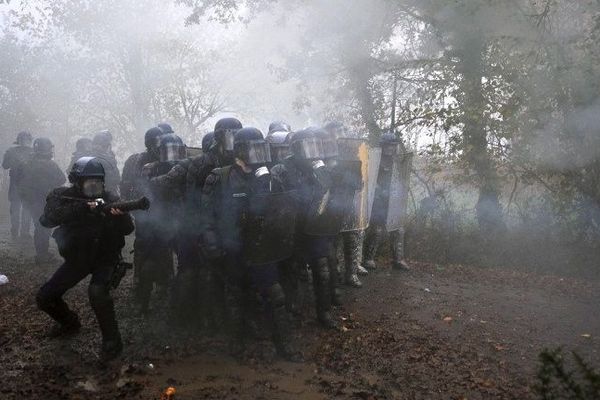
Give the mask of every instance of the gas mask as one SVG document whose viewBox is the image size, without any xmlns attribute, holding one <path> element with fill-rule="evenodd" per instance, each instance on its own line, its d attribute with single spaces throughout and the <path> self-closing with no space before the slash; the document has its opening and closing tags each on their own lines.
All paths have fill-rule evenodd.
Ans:
<svg viewBox="0 0 600 400">
<path fill-rule="evenodd" d="M 82 192 L 85 197 L 92 198 L 97 198 L 101 197 L 104 193 L 104 180 L 95 178 L 93 179 L 87 179 L 83 181 L 82 186 Z"/>
</svg>

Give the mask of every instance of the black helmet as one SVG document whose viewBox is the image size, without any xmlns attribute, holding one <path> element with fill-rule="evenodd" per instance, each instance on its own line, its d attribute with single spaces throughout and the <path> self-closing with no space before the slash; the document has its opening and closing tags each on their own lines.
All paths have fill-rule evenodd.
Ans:
<svg viewBox="0 0 600 400">
<path fill-rule="evenodd" d="M 214 136 L 215 138 L 214 132 L 209 132 L 211 133 L 208 133 L 202 138 L 201 145 L 203 152 L 207 152 L 212 146 L 214 142 Z"/>
<path fill-rule="evenodd" d="M 15 141 L 14 144 L 24 146 L 30 146 L 33 139 L 31 133 L 27 131 L 22 131 L 18 133 Z"/>
<path fill-rule="evenodd" d="M 92 157 L 82 157 L 77 160 L 73 165 L 70 172 L 69 171 L 68 179 L 70 183 L 75 183 L 83 179 L 88 178 L 104 179 L 105 175 L 105 170 L 98 158 Z"/>
<path fill-rule="evenodd" d="M 276 163 L 282 162 L 284 159 L 290 155 L 290 141 L 293 134 L 291 132 L 283 131 L 276 131 L 269 134 L 266 139 L 270 146 L 271 156 L 273 162 Z"/>
<path fill-rule="evenodd" d="M 179 161 L 186 158 L 186 147 L 182 139 L 178 136 L 174 134 L 167 134 L 160 136 L 158 148 L 159 152 L 160 162 L 174 162 Z"/>
<path fill-rule="evenodd" d="M 54 146 L 51 140 L 47 138 L 42 137 L 34 140 L 33 145 L 33 150 L 36 155 L 49 158 L 52 158 L 54 153 Z"/>
<path fill-rule="evenodd" d="M 401 141 L 394 132 L 387 132 L 383 133 L 380 139 L 379 143 L 382 149 L 382 155 L 388 155 L 388 156 L 402 153 L 404 149 L 403 150 L 403 145 Z"/>
<path fill-rule="evenodd" d="M 319 128 L 314 130 L 315 136 L 321 140 L 323 144 L 323 150 L 324 152 L 323 159 L 332 159 L 338 157 L 338 149 L 336 135 L 332 132 L 328 131 L 324 129 Z"/>
<path fill-rule="evenodd" d="M 344 125 L 340 122 L 336 121 L 332 121 L 327 123 L 326 123 L 324 127 L 323 128 L 328 132 L 335 135 L 336 139 L 337 138 L 345 136 L 345 129 Z"/>
<path fill-rule="evenodd" d="M 223 118 L 216 123 L 214 131 L 215 139 L 215 143 L 218 145 L 220 154 L 224 157 L 224 162 L 226 163 L 233 162 L 233 145 L 235 132 L 242 128 L 242 125 L 240 121 L 234 118 Z"/>
<path fill-rule="evenodd" d="M 107 130 L 103 130 L 94 135 L 92 142 L 93 142 L 93 145 L 98 147 L 102 149 L 106 149 L 110 148 L 112 140 L 112 134 Z"/>
<path fill-rule="evenodd" d="M 157 150 L 159 143 L 159 138 L 165 133 L 158 127 L 153 127 L 146 131 L 144 138 L 144 141 L 146 149 L 151 152 Z"/>
<path fill-rule="evenodd" d="M 238 130 L 235 134 L 234 141 L 234 153 L 235 157 L 241 160 L 248 165 L 262 165 L 271 162 L 270 151 L 269 145 L 265 140 L 261 131 L 256 128 L 249 127 Z"/>
<path fill-rule="evenodd" d="M 299 160 L 319 160 L 324 158 L 325 153 L 322 139 L 316 137 L 315 130 L 309 128 L 294 133 L 291 139 L 290 148 L 292 155 Z"/>
<path fill-rule="evenodd" d="M 163 122 L 164 123 L 160 123 L 157 125 L 161 130 L 164 134 L 170 134 L 175 133 L 173 129 L 169 123 Z"/>
<path fill-rule="evenodd" d="M 91 139 L 87 138 L 80 138 L 75 142 L 76 151 L 81 152 L 90 152 L 93 144 Z"/>
<path fill-rule="evenodd" d="M 274 132 L 291 132 L 291 128 L 289 124 L 283 121 L 274 121 L 269 125 L 268 132 L 269 135 Z"/>
</svg>

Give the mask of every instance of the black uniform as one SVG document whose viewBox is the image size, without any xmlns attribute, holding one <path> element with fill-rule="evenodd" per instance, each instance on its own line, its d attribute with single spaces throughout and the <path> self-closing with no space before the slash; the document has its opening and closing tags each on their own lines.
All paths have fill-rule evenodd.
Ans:
<svg viewBox="0 0 600 400">
<path fill-rule="evenodd" d="M 288 191 L 292 190 L 296 191 L 300 212 L 297 225 L 296 246 L 296 258 L 301 265 L 309 264 L 312 274 L 316 300 L 317 317 L 324 326 L 331 327 L 335 326 L 330 314 L 331 302 L 333 296 L 330 275 L 330 259 L 333 253 L 333 248 L 336 232 L 331 234 L 317 235 L 305 233 L 308 222 L 308 214 L 313 207 L 333 186 L 331 171 L 321 162 L 316 168 L 305 160 L 297 160 L 293 155 L 285 159 L 283 163 L 273 167 L 272 171 L 274 178 L 282 184 L 284 190 Z"/>
<path fill-rule="evenodd" d="M 50 191 L 55 188 L 64 184 L 66 180 L 65 175 L 59 166 L 53 160 L 34 154 L 29 161 L 23 163 L 18 167 L 17 172 L 20 184 L 18 190 L 20 196 L 27 210 L 34 220 L 34 242 L 36 253 L 36 261 L 41 262 L 47 260 L 49 256 L 48 250 L 49 246 L 50 230 L 44 227 L 40 224 L 39 219 L 43 214 L 46 198 Z"/>
<path fill-rule="evenodd" d="M 225 281 L 226 299 L 233 337 L 234 352 L 242 351 L 245 338 L 244 322 L 248 311 L 247 295 L 256 289 L 267 302 L 271 311 L 274 325 L 273 338 L 279 352 L 285 357 L 298 360 L 299 355 L 289 348 L 290 324 L 285 305 L 285 296 L 279 280 L 277 263 L 268 263 L 251 266 L 245 256 L 245 246 L 251 245 L 252 241 L 248 234 L 250 221 L 250 205 L 254 195 L 272 192 L 281 192 L 283 188 L 277 182 L 273 181 L 268 173 L 259 177 L 255 176 L 255 171 L 245 172 L 238 164 L 234 165 L 214 170 L 207 179 L 203 191 L 202 203 L 204 212 L 202 215 L 204 239 L 203 243 L 207 248 L 206 252 L 214 257 L 218 254 L 222 255 L 223 276 Z"/>
<path fill-rule="evenodd" d="M 67 291 L 89 275 L 92 276 L 88 289 L 89 299 L 99 324 L 103 339 L 103 352 L 120 352 L 121 341 L 115 314 L 113 301 L 109 291 L 109 285 L 120 258 L 120 252 L 125 243 L 124 236 L 134 231 L 133 219 L 127 214 L 115 216 L 91 210 L 77 186 L 67 188 L 58 188 L 51 192 L 47 199 L 44 213 L 40 219 L 41 224 L 48 228 L 58 227 L 53 234 L 64 262 L 51 278 L 42 286 L 36 297 L 39 308 L 47 313 L 64 328 L 75 330 L 80 326 L 77 314 L 70 310 L 62 297 Z M 116 201 L 117 197 L 106 191 L 101 197 L 108 203 Z M 83 201 L 72 200 L 73 197 Z"/>
<path fill-rule="evenodd" d="M 152 291 L 155 284 L 162 294 L 166 294 L 169 282 L 173 274 L 173 228 L 166 229 L 173 220 L 174 215 L 166 215 L 165 205 L 161 198 L 150 188 L 147 177 L 142 174 L 144 166 L 154 163 L 158 163 L 156 155 L 147 151 L 130 156 L 124 164 L 122 179 L 120 187 L 122 197 L 127 200 L 132 200 L 145 195 L 152 200 L 153 204 L 149 211 L 137 211 L 133 213 L 136 223 L 136 230 L 134 244 L 134 295 L 143 313 L 147 312 Z"/>
<path fill-rule="evenodd" d="M 15 174 L 18 166 L 22 163 L 30 159 L 33 151 L 31 146 L 18 145 L 8 149 L 5 153 L 2 164 L 3 169 L 9 170 L 9 186 L 8 197 L 10 204 L 11 232 L 13 238 L 29 235 L 31 217 L 23 204 L 18 192 L 19 183 L 18 178 Z"/>
<path fill-rule="evenodd" d="M 218 310 L 222 303 L 222 286 L 215 270 L 217 266 L 208 262 L 200 250 L 201 232 L 201 211 L 204 206 L 201 197 L 204 184 L 211 171 L 219 165 L 218 157 L 212 152 L 208 151 L 204 154 L 183 160 L 166 173 L 157 176 L 150 179 L 150 186 L 156 190 L 166 193 L 177 192 L 182 194 L 183 202 L 182 219 L 177 237 L 178 269 L 175 281 L 173 304 L 179 322 L 191 323 L 196 318 L 205 319 L 199 323 L 216 324 L 215 319 L 220 319 Z"/>
</svg>

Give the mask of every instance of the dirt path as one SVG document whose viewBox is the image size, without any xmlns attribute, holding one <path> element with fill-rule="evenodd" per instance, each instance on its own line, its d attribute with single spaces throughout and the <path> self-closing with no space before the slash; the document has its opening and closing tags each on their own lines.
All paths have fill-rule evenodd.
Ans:
<svg viewBox="0 0 600 400">
<path fill-rule="evenodd" d="M 307 361 L 301 365 L 284 362 L 275 357 L 269 339 L 257 339 L 247 360 L 241 363 L 227 356 L 225 341 L 172 331 L 168 324 L 162 307 L 150 321 L 132 317 L 129 305 L 130 276 L 116 293 L 119 317 L 126 347 L 123 359 L 100 369 L 95 360 L 99 337 L 86 297 L 86 285 L 81 285 L 66 298 L 81 315 L 84 328 L 79 336 L 67 341 L 49 341 L 43 337 L 50 321 L 35 308 L 34 297 L 37 288 L 58 264 L 41 268 L 33 265 L 30 245 L 9 248 L 4 229 L 0 234 L 0 272 L 9 276 L 10 284 L 0 287 L 0 398 L 13 399 L 100 399 L 123 398 L 158 399 L 166 386 L 176 386 L 178 399 L 332 399 L 531 399 L 538 353 L 543 348 L 561 345 L 575 350 L 597 365 L 600 358 L 600 284 L 571 279 L 461 266 L 439 266 L 413 263 L 413 271 L 398 274 L 385 268 L 365 278 L 363 289 L 346 291 L 346 306 L 336 311 L 343 327 L 337 332 L 322 331 L 308 317 L 298 330 L 298 340 L 304 350 Z"/>
</svg>

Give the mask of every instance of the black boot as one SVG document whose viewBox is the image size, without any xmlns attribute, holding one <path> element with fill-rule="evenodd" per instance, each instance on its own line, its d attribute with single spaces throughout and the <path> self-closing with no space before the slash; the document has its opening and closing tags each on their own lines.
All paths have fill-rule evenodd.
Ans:
<svg viewBox="0 0 600 400">
<path fill-rule="evenodd" d="M 285 306 L 285 296 L 282 288 L 280 284 L 275 284 L 270 288 L 269 295 L 272 309 L 273 329 L 273 340 L 279 355 L 285 359 L 292 362 L 302 362 L 303 358 L 301 353 L 295 349 L 291 343 L 292 339 L 291 321 Z"/>
<path fill-rule="evenodd" d="M 122 352 L 122 342 L 115 314 L 114 304 L 108 288 L 104 285 L 95 284 L 91 283 L 88 288 L 88 292 L 91 305 L 97 319 L 102 335 L 102 345 L 100 355 L 101 361 L 108 361 L 117 357 Z"/>
<path fill-rule="evenodd" d="M 52 298 L 45 294 L 44 287 L 41 288 L 36 297 L 36 301 L 39 309 L 47 313 L 51 318 L 58 323 L 48 331 L 47 335 L 48 337 L 55 338 L 63 337 L 75 334 L 80 331 L 81 325 L 77 314 L 70 310 L 62 298 Z"/>
<path fill-rule="evenodd" d="M 313 274 L 313 283 L 315 291 L 316 303 L 317 319 L 323 327 L 330 329 L 337 328 L 337 326 L 331 315 L 331 291 L 329 281 L 329 267 L 328 258 L 324 257 L 317 260 L 310 266 Z"/>
<path fill-rule="evenodd" d="M 229 332 L 230 338 L 229 347 L 229 351 L 231 355 L 237 358 L 242 356 L 246 349 L 245 343 L 244 322 L 243 301 L 244 301 L 242 288 L 237 285 L 226 284 L 225 293 L 225 299 L 227 307 L 229 321 Z"/>
<path fill-rule="evenodd" d="M 78 317 L 76 313 L 72 313 L 66 322 L 58 323 L 49 330 L 47 336 L 51 338 L 63 338 L 71 336 L 80 332 L 81 324 Z"/>
</svg>

